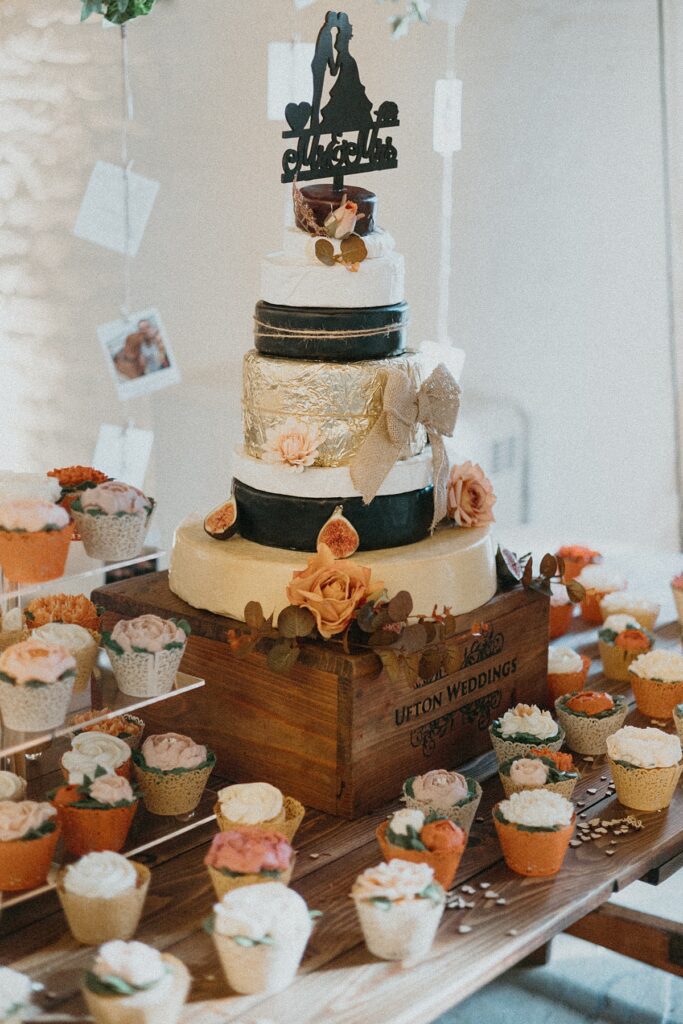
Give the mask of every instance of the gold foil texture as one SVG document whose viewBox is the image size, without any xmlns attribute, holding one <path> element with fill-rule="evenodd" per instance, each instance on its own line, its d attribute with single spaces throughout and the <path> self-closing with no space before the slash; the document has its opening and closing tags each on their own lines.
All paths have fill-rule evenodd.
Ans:
<svg viewBox="0 0 683 1024">
<path fill-rule="evenodd" d="M 243 427 L 246 452 L 254 457 L 262 457 L 267 431 L 282 424 L 290 416 L 310 424 L 315 423 L 324 436 L 314 465 L 326 467 L 346 465 L 351 461 L 382 411 L 383 392 L 388 370 L 397 367 L 406 372 L 417 389 L 424 379 L 418 353 L 408 353 L 380 360 L 371 360 L 352 363 L 329 363 L 264 356 L 252 349 L 245 355 L 243 370 Z M 402 458 L 419 454 L 426 445 L 426 433 L 422 425 L 416 424 Z"/>
</svg>

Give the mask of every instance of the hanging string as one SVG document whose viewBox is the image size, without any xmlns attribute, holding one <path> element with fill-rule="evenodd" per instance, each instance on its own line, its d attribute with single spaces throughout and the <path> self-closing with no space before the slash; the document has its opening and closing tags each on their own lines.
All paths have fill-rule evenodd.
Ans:
<svg viewBox="0 0 683 1024">
<path fill-rule="evenodd" d="M 439 285 L 438 290 L 437 335 L 439 343 L 447 344 L 451 340 L 449 336 L 452 242 L 453 188 L 453 152 L 450 150 L 442 155 L 441 224 Z M 446 79 L 455 78 L 455 51 L 456 25 L 450 20 L 447 27 L 447 56 Z"/>
<path fill-rule="evenodd" d="M 128 156 L 128 139 L 129 125 L 134 117 L 133 97 L 130 74 L 127 30 L 127 26 L 124 22 L 120 27 L 121 39 L 122 103 L 121 152 L 121 161 L 124 179 L 124 232 L 125 240 L 124 263 L 124 297 L 121 309 L 124 318 L 129 320 L 131 312 L 131 201 L 130 175 L 132 164 Z"/>
</svg>

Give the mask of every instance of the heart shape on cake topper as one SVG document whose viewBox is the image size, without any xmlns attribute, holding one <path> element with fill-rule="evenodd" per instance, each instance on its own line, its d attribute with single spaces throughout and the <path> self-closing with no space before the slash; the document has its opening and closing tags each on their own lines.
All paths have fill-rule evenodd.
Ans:
<svg viewBox="0 0 683 1024">
<path fill-rule="evenodd" d="M 312 108 L 310 103 L 304 101 L 298 104 L 293 102 L 288 103 L 285 109 L 285 117 L 291 129 L 296 132 L 303 130 L 308 122 L 311 114 Z"/>
</svg>

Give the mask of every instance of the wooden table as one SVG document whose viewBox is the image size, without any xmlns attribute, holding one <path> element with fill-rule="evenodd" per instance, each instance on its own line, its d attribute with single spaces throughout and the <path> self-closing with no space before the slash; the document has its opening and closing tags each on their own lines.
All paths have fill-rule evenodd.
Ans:
<svg viewBox="0 0 683 1024">
<path fill-rule="evenodd" d="M 683 793 L 680 786 L 668 812 L 635 815 L 643 824 L 642 830 L 619 836 L 613 847 L 607 834 L 569 850 L 562 872 L 553 879 L 522 879 L 504 866 L 491 820 L 491 806 L 502 794 L 492 755 L 486 755 L 472 765 L 472 772 L 485 781 L 483 798 L 457 878 L 457 891 L 467 884 L 476 890 L 463 898 L 476 905 L 471 909 L 447 909 L 429 957 L 413 966 L 378 961 L 366 952 L 348 892 L 357 874 L 381 859 L 374 835 L 375 827 L 398 802 L 354 823 L 310 811 L 296 837 L 298 853 L 293 885 L 311 907 L 325 912 L 312 935 L 299 976 L 286 992 L 268 997 L 230 997 L 211 940 L 201 929 L 214 898 L 202 859 L 215 829 L 208 825 L 154 850 L 152 885 L 137 938 L 178 956 L 188 965 L 194 980 L 185 1024 L 209 1024 L 232 1021 L 242 1024 L 368 1024 L 426 1024 L 549 941 L 554 935 L 566 929 L 613 947 L 623 948 L 622 936 L 630 941 L 629 953 L 682 974 L 683 928 L 648 919 L 607 903 L 611 894 L 638 879 L 668 874 L 683 860 Z M 80 976 L 93 954 L 72 941 L 54 895 L 6 911 L 0 925 L 0 960 L 45 983 L 49 996 L 43 1003 L 51 1013 L 82 1015 L 83 1005 L 78 990 Z M 574 794 L 582 821 L 623 818 L 628 812 L 607 794 L 609 775 L 602 757 L 593 762 L 579 761 L 583 776 Z M 570 644 L 597 659 L 595 633 L 581 634 L 566 638 Z M 679 627 L 672 624 L 659 631 L 661 645 L 679 646 Z M 594 663 L 591 684 L 603 686 L 599 660 Z M 627 722 L 642 726 L 650 723 L 633 710 Z M 631 695 L 623 684 L 605 683 L 604 688 Z M 630 930 L 615 926 L 615 916 L 630 921 Z M 505 904 L 483 895 L 492 889 Z"/>
</svg>

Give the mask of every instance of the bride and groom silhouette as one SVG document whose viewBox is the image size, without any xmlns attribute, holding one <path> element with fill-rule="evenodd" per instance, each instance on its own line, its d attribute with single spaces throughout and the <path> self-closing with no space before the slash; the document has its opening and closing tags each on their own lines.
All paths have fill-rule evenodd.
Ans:
<svg viewBox="0 0 683 1024">
<path fill-rule="evenodd" d="M 349 44 L 353 34 L 347 14 L 329 11 L 318 36 L 315 53 L 311 66 L 313 75 L 313 97 L 310 120 L 311 129 L 333 134 L 360 130 L 373 125 L 372 112 L 372 103 L 368 98 L 360 78 L 357 63 L 349 52 Z M 335 80 L 330 88 L 328 102 L 320 109 L 327 71 Z"/>
</svg>

